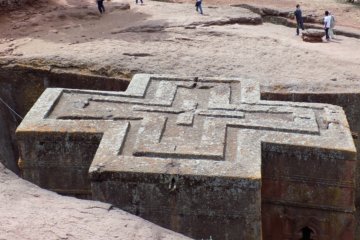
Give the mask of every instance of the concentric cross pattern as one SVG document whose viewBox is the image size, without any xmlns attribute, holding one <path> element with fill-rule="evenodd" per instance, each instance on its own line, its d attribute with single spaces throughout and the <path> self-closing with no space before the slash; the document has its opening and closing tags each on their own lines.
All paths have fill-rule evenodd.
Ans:
<svg viewBox="0 0 360 240">
<path fill-rule="evenodd" d="M 252 87 L 256 88 L 255 84 L 240 82 L 235 80 L 221 81 L 213 79 L 201 80 L 183 79 L 163 79 L 154 78 L 141 82 L 144 92 L 139 96 L 127 94 L 119 95 L 97 94 L 84 92 L 64 91 L 60 100 L 48 117 L 64 120 L 91 120 L 120 121 L 128 123 L 125 132 L 129 132 L 132 121 L 141 120 L 140 126 L 135 134 L 136 140 L 131 147 L 133 156 L 141 156 L 165 158 L 219 160 L 225 160 L 227 137 L 229 129 L 236 128 L 243 128 L 319 135 L 319 130 L 313 109 L 301 107 L 292 107 L 271 103 L 241 102 L 242 95 L 249 94 L 245 91 L 241 91 L 241 86 L 245 84 L 247 90 Z M 124 145 L 118 146 L 122 151 L 127 141 L 126 137 L 118 143 Z"/>
<path fill-rule="evenodd" d="M 107 202 L 166 227 L 198 239 L 212 237 L 216 239 L 260 239 L 261 235 L 266 239 L 296 239 L 302 237 L 297 235 L 306 225 L 324 239 L 343 233 L 339 239 L 348 239 L 352 236 L 354 203 L 353 195 L 356 152 L 344 112 L 340 107 L 324 104 L 271 101 L 260 100 L 259 83 L 241 78 L 191 78 L 141 74 L 135 75 L 126 92 L 113 92 L 61 89 L 47 89 L 20 125 L 17 131 L 21 153 L 21 164 L 25 178 L 43 187 L 67 194 L 84 194 L 98 200 Z M 280 226 L 277 231 L 272 231 L 273 224 Z M 331 219 L 337 219 L 330 223 L 321 219 Z M 217 228 L 220 222 L 225 228 Z"/>
</svg>

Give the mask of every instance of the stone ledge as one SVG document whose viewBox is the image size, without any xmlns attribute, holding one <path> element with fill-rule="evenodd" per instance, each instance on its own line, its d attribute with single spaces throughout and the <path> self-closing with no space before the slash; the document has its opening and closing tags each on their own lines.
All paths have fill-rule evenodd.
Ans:
<svg viewBox="0 0 360 240">
<path fill-rule="evenodd" d="M 322 42 L 322 38 L 326 35 L 325 34 L 324 30 L 310 29 L 306 29 L 308 30 L 302 31 L 302 37 L 303 41 L 310 42 Z"/>
</svg>

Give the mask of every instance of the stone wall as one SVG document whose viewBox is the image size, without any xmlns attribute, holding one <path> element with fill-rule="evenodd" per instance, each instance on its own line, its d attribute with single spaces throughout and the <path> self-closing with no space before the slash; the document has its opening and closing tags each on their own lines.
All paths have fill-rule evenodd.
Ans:
<svg viewBox="0 0 360 240">
<path fill-rule="evenodd" d="M 0 130 L 1 128 L 0 135 L 0 163 L 2 163 L 9 169 L 16 173 L 19 173 L 18 168 L 16 162 L 18 156 L 18 152 L 17 145 L 13 139 L 15 139 L 15 132 L 16 128 L 21 121 L 21 119 L 14 114 L 9 108 L 16 109 L 16 107 L 10 93 L 11 85 L 9 84 L 0 84 L 0 96 L 2 101 L 5 102 L 0 102 Z M 4 104 L 7 103 L 8 107 Z"/>
<path fill-rule="evenodd" d="M 277 91 L 270 88 L 266 88 L 268 89 L 263 89 L 261 95 L 262 99 L 273 100 L 289 101 L 300 102 L 310 102 L 327 103 L 337 105 L 343 107 L 347 117 L 350 127 L 356 148 L 358 153 L 360 152 L 360 92 L 336 93 L 320 93 L 298 92 L 291 92 Z M 357 154 L 356 174 L 355 178 L 356 188 L 355 200 L 356 214 L 356 225 L 357 223 L 355 238 L 356 240 L 360 240 L 360 163 L 359 165 L 360 158 L 360 154 Z"/>
<path fill-rule="evenodd" d="M 81 69 L 77 70 L 81 73 L 79 73 L 73 70 L 59 69 L 48 67 L 36 67 L 19 64 L 5 64 L 0 67 L 0 97 L 13 109 L 21 116 L 24 117 L 42 93 L 48 87 L 58 87 L 82 89 L 105 90 L 125 90 L 128 85 L 128 81 L 122 78 L 101 76 Z M 0 129 L 4 129 L 0 133 L 0 162 L 15 173 L 18 173 L 17 161 L 19 156 L 15 139 L 15 129 L 22 120 L 17 117 L 2 103 L 0 103 Z"/>
<path fill-rule="evenodd" d="M 359 154 L 360 150 L 360 107 L 359 109 L 360 101 L 360 93 L 355 92 L 341 93 L 319 93 L 297 92 L 276 91 L 270 88 L 271 89 L 263 89 L 261 96 L 262 99 L 273 100 L 287 101 L 302 102 L 308 102 L 327 103 L 337 105 L 343 107 L 350 126 L 351 131 L 357 151 Z M 360 172 L 360 154 L 357 155 L 356 174 L 355 178 L 356 188 L 355 200 L 356 214 L 355 213 L 356 221 L 356 240 L 360 240 Z"/>
</svg>

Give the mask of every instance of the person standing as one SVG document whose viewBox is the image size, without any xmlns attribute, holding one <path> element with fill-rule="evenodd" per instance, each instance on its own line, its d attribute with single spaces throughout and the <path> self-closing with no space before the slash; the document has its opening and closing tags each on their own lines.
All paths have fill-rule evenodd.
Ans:
<svg viewBox="0 0 360 240">
<path fill-rule="evenodd" d="M 104 13 L 105 13 L 105 8 L 103 4 L 104 0 L 97 0 L 98 9 L 101 14 Z"/>
<path fill-rule="evenodd" d="M 196 11 L 200 13 L 201 14 L 203 14 L 202 5 L 202 0 L 196 0 L 196 5 L 195 3 L 196 9 Z"/>
<path fill-rule="evenodd" d="M 325 11 L 324 24 L 324 26 L 326 38 L 327 41 L 330 41 L 329 32 L 329 30 L 331 26 L 331 16 L 328 11 Z"/>
<path fill-rule="evenodd" d="M 329 35 L 330 39 L 334 39 L 334 30 L 333 30 L 335 26 L 335 18 L 332 13 L 329 12 L 331 18 L 329 31 Z"/>
<path fill-rule="evenodd" d="M 143 0 L 140 0 L 140 3 L 143 4 Z M 138 0 L 136 0 L 136 4 L 138 4 Z"/>
<path fill-rule="evenodd" d="M 298 3 L 296 6 L 296 11 L 295 9 L 294 13 L 296 20 L 297 24 L 297 28 L 296 32 L 298 36 L 300 31 L 299 29 L 301 28 L 303 31 L 304 29 L 303 21 L 302 12 L 300 8 L 300 6 Z"/>
</svg>

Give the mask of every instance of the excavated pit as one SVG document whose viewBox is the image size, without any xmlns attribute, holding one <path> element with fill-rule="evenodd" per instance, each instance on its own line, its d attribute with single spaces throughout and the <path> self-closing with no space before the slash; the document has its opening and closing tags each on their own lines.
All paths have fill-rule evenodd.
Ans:
<svg viewBox="0 0 360 240">
<path fill-rule="evenodd" d="M 46 88 L 52 87 L 114 91 L 125 91 L 129 83 L 129 77 L 122 75 L 120 77 L 114 76 L 105 76 L 81 69 L 72 68 L 70 69 L 58 69 L 42 67 L 36 67 L 21 65 L 9 65 L 0 69 L 0 97 L 5 102 L 0 102 L 0 143 L 0 161 L 9 169 L 18 174 L 19 170 L 17 163 L 19 155 L 15 138 L 15 131 L 21 120 Z M 279 91 L 270 87 L 264 87 L 261 91 L 261 99 L 267 100 L 327 103 L 341 106 L 345 110 L 351 129 L 356 147 L 359 152 L 360 148 L 360 143 L 359 139 L 360 129 L 360 110 L 358 107 L 360 103 L 360 92 L 344 93 L 327 93 L 323 92 L 311 93 L 304 92 L 302 93 Z M 360 206 L 360 195 L 358 191 L 356 194 L 356 207 Z M 356 180 L 357 184 L 357 189 L 360 189 L 360 174 L 357 174 Z M 360 229 L 359 219 L 356 228 Z M 356 218 L 360 218 L 358 212 Z M 356 172 L 360 173 L 359 167 Z M 83 198 L 88 197 L 77 196 Z"/>
<path fill-rule="evenodd" d="M 49 87 L 58 88 L 82 89 L 112 91 L 125 91 L 129 83 L 130 76 L 106 76 L 78 68 L 64 69 L 59 69 L 48 67 L 35 67 L 28 65 L 15 65 L 17 64 L 0 67 L 0 97 L 5 102 L 0 102 L 0 129 L 5 130 L 0 132 L 0 160 L 8 168 L 19 174 L 19 170 L 17 166 L 18 154 L 15 138 L 15 133 L 16 127 L 21 123 L 21 117 L 24 117 L 45 89 Z M 356 106 L 360 105 L 360 92 L 346 93 L 328 93 L 324 92 L 312 93 L 303 92 L 299 93 L 279 91 L 270 87 L 263 87 L 261 90 L 261 98 L 265 100 L 326 103 L 337 105 L 343 107 L 346 113 L 353 135 L 355 143 L 359 151 L 360 142 L 358 137 L 360 130 L 360 109 Z"/>
</svg>

